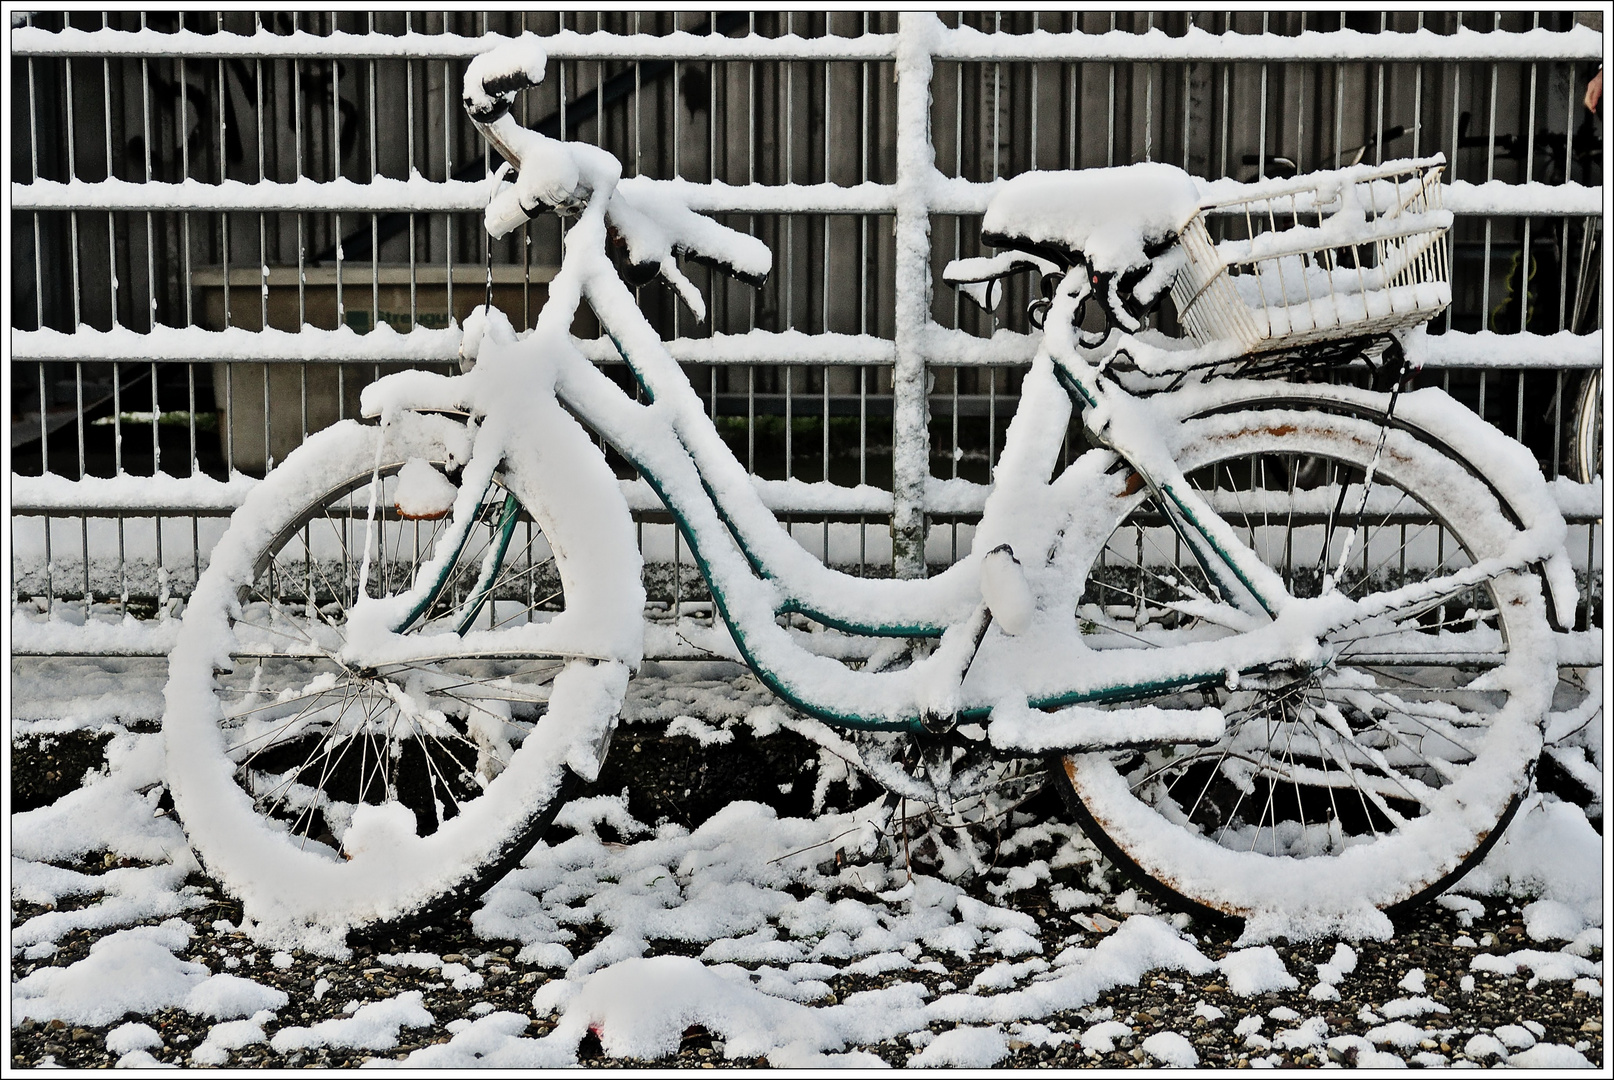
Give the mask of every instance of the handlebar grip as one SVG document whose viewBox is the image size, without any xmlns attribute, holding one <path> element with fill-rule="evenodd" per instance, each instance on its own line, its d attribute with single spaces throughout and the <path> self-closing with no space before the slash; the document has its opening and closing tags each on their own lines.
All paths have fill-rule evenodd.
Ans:
<svg viewBox="0 0 1614 1080">
<path fill-rule="evenodd" d="M 520 201 L 518 189 L 514 185 L 506 187 L 495 195 L 486 208 L 484 216 L 486 230 L 492 239 L 498 239 L 526 223 L 532 216 L 528 208 L 524 207 Z"/>
<path fill-rule="evenodd" d="M 537 35 L 526 31 L 517 38 L 503 42 L 491 49 L 472 58 L 466 69 L 463 85 L 463 104 L 471 120 L 484 124 L 491 124 L 507 113 L 518 93 L 539 84 L 543 79 L 547 58 Z"/>
</svg>

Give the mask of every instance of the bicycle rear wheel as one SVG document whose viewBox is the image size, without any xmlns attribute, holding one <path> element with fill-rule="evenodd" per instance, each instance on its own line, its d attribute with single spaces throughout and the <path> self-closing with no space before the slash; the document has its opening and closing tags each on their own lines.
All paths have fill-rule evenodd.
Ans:
<svg viewBox="0 0 1614 1080">
<path fill-rule="evenodd" d="M 1247 674 L 1236 684 L 1180 693 L 1156 704 L 1218 705 L 1228 718 L 1227 734 L 1212 746 L 1162 746 L 1140 751 L 1065 756 L 1054 770 L 1074 813 L 1109 856 L 1154 894 L 1181 908 L 1261 920 L 1290 935 L 1385 928 L 1375 910 L 1416 903 L 1453 883 L 1494 844 L 1528 782 L 1557 671 L 1538 579 L 1528 572 L 1493 573 L 1394 613 L 1341 629 L 1324 641 L 1333 661 L 1312 674 Z M 1298 597 L 1318 596 L 1333 575 L 1341 592 L 1363 599 L 1462 570 L 1503 552 L 1515 533 L 1489 489 L 1461 465 L 1402 431 L 1388 431 L 1365 505 L 1362 478 L 1380 443 L 1379 425 L 1356 418 L 1274 411 L 1209 417 L 1185 423 L 1180 461 L 1189 479 Z M 1093 529 L 1079 614 L 1086 642 L 1098 650 L 1143 650 L 1198 637 L 1210 651 L 1248 622 L 1220 599 L 1145 492 L 1102 503 L 1106 523 Z"/>
<path fill-rule="evenodd" d="M 517 510 L 535 500 L 518 476 L 495 480 L 482 495 L 464 542 L 452 543 L 448 505 L 457 494 L 456 425 L 440 417 L 409 416 L 387 429 L 348 422 L 314 436 L 254 490 L 217 546 L 189 606 L 171 665 L 164 724 L 171 789 L 188 836 L 207 869 L 237 897 L 262 938 L 339 950 L 347 930 L 430 916 L 480 894 L 533 845 L 574 788 L 574 772 L 597 767 L 627 680 L 627 665 L 532 645 L 531 631 L 562 626 L 578 575 L 553 524 Z M 361 667 L 343 657 L 358 600 L 398 597 L 421 577 L 436 583 L 406 634 L 442 645 L 396 662 Z M 459 630 L 492 631 L 473 652 Z"/>
</svg>

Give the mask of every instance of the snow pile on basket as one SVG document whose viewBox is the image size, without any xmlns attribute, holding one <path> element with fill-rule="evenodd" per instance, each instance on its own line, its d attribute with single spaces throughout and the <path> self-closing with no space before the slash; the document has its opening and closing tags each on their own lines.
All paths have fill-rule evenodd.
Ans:
<svg viewBox="0 0 1614 1080">
<path fill-rule="evenodd" d="M 1338 170 L 1255 187 L 1235 199 L 1206 204 L 1180 235 L 1187 262 L 1171 290 L 1184 330 L 1199 343 L 1234 341 L 1246 352 L 1272 352 L 1333 340 L 1383 334 L 1422 323 L 1450 304 L 1449 259 L 1444 239 L 1453 215 L 1441 207 L 1441 157 Z"/>
</svg>

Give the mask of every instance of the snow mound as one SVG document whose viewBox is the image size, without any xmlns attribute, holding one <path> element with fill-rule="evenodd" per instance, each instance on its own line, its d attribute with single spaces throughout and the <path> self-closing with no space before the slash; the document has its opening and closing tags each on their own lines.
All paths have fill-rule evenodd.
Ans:
<svg viewBox="0 0 1614 1080">
<path fill-rule="evenodd" d="M 167 860 L 188 849 L 179 824 L 170 816 L 154 817 L 155 795 L 149 800 L 117 782 L 97 782 L 77 789 L 48 806 L 12 816 L 12 856 L 40 862 L 69 862 L 91 852 L 106 851 L 128 858 L 151 862 Z"/>
<path fill-rule="evenodd" d="M 284 991 L 267 986 L 247 978 L 225 973 L 213 975 L 197 985 L 187 994 L 184 1005 L 187 1011 L 221 1020 L 252 1016 L 261 1011 L 273 1012 L 285 1007 L 289 999 Z"/>
<path fill-rule="evenodd" d="M 1230 952 L 1218 964 L 1226 977 L 1229 991 L 1240 996 L 1250 996 L 1274 991 L 1298 989 L 1298 980 L 1288 972 L 1281 957 L 1271 945 Z"/>
<path fill-rule="evenodd" d="M 1010 1054 L 1007 1042 L 1000 1028 L 996 1026 L 984 1028 L 962 1026 L 937 1035 L 931 1042 L 908 1059 L 907 1066 L 911 1068 L 984 1068 L 992 1066 Z"/>
<path fill-rule="evenodd" d="M 1193 1068 L 1199 1064 L 1199 1056 L 1187 1038 L 1179 1033 L 1168 1031 L 1155 1033 L 1143 1040 L 1141 1047 L 1144 1052 L 1166 1067 L 1179 1068 Z"/>
<path fill-rule="evenodd" d="M 121 1055 L 138 1050 L 147 1050 L 163 1045 L 162 1036 L 147 1024 L 131 1022 L 122 1025 L 109 1031 L 105 1040 L 106 1049 L 111 1053 Z"/>
<path fill-rule="evenodd" d="M 1577 806 L 1539 793 L 1527 799 L 1504 834 L 1501 842 L 1457 886 L 1462 892 L 1479 895 L 1530 895 L 1574 908 L 1589 925 L 1602 925 L 1601 876 L 1587 873 L 1587 868 L 1602 866 L 1603 841 Z"/>
<path fill-rule="evenodd" d="M 569 1039 L 574 1048 L 586 1030 L 595 1030 L 607 1055 L 651 1059 L 674 1055 L 686 1029 L 698 1023 L 725 1040 L 728 1057 L 761 1057 L 778 1047 L 791 1044 L 819 1051 L 842 1048 L 845 1040 L 821 1011 L 765 994 L 745 983 L 734 981 L 690 957 L 663 956 L 628 959 L 594 974 L 567 1007 L 553 1035 Z"/>
<path fill-rule="evenodd" d="M 1507 1058 L 1508 1064 L 1515 1068 L 1538 1069 L 1591 1069 L 1597 1067 L 1581 1053 L 1569 1046 L 1552 1043 L 1539 1043 L 1528 1049 L 1513 1054 Z"/>
<path fill-rule="evenodd" d="M 209 977 L 208 969 L 202 964 L 178 959 L 172 951 L 183 947 L 192 935 L 191 927 L 177 917 L 154 927 L 140 927 L 116 932 L 92 944 L 88 957 L 67 967 L 44 967 L 13 983 L 13 1021 L 29 1018 L 44 1021 L 54 1019 L 91 1026 L 107 1025 L 122 1018 L 125 1013 L 149 1014 L 163 1008 L 184 1007 L 192 990 Z"/>
<path fill-rule="evenodd" d="M 389 1049 L 397 1045 L 399 1031 L 405 1027 L 415 1028 L 431 1026 L 436 1020 L 422 1004 L 423 993 L 419 990 L 406 992 L 392 998 L 363 1005 L 351 1017 L 321 1021 L 309 1027 L 287 1027 L 277 1032 L 270 1040 L 271 1049 L 282 1054 L 324 1045 L 350 1049 Z"/>
</svg>

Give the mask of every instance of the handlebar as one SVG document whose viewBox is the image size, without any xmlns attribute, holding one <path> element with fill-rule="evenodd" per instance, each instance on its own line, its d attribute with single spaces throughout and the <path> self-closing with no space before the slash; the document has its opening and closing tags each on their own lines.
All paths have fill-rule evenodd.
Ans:
<svg viewBox="0 0 1614 1080">
<path fill-rule="evenodd" d="M 676 183 L 638 178 L 622 181 L 620 162 L 609 152 L 586 143 L 559 141 L 522 127 L 509 112 L 518 93 L 540 84 L 547 58 L 537 35 L 524 33 L 474 57 L 465 69 L 463 104 L 476 130 L 509 162 L 494 178 L 503 182 L 509 168 L 515 171 L 514 181 L 497 187 L 483 215 L 488 235 L 498 239 L 548 209 L 566 217 L 578 213 L 597 198 L 605 200 L 604 215 L 626 246 L 633 277 L 644 281 L 658 273 L 668 280 L 699 318 L 704 318 L 704 304 L 698 292 L 677 267 L 675 255 L 683 255 L 721 270 L 752 286 L 760 286 L 771 270 L 771 252 L 760 240 L 699 215 L 681 197 Z"/>
</svg>

